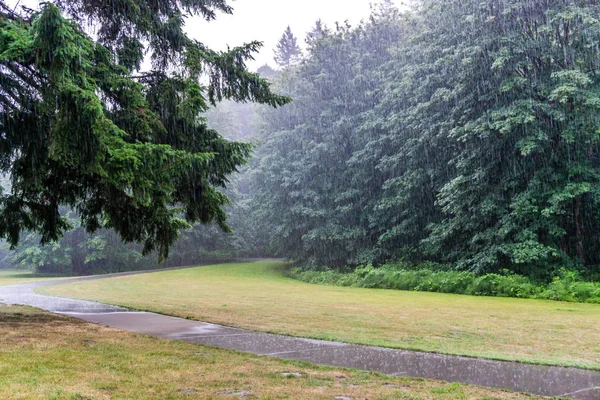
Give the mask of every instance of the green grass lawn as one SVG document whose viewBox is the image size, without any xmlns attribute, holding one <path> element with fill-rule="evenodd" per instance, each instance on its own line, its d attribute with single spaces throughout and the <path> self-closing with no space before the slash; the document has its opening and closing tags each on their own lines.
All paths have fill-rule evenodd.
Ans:
<svg viewBox="0 0 600 400">
<path fill-rule="evenodd" d="M 31 271 L 26 270 L 0 269 L 0 286 L 34 282 L 39 281 L 46 280 L 67 279 L 69 278 L 47 276 L 35 274 Z"/>
<path fill-rule="evenodd" d="M 478 297 L 445 294 L 336 287 L 306 284 L 281 276 L 283 265 L 277 261 L 239 264 L 229 264 L 92 281 L 41 288 L 41 292 L 98 301 L 237 327 L 314 338 L 444 353 L 549 364 L 568 365 L 600 369 L 600 305 L 502 298 Z"/>
<path fill-rule="evenodd" d="M 0 399 L 24 399 L 81 400 L 104 399 L 190 399 L 238 398 L 251 399 L 332 399 L 339 395 L 355 399 L 429 399 L 433 400 L 474 399 L 540 399 L 536 397 L 496 390 L 429 380 L 390 377 L 379 374 L 315 366 L 305 363 L 286 361 L 128 333 L 25 307 L 0 306 Z"/>
</svg>

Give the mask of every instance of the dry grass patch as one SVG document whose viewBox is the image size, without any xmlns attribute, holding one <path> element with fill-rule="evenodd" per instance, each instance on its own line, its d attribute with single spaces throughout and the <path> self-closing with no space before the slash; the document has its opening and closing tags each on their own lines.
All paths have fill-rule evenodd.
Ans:
<svg viewBox="0 0 600 400">
<path fill-rule="evenodd" d="M 306 363 L 284 361 L 129 333 L 43 312 L 31 308 L 0 306 L 0 399 L 53 399 L 57 400 L 112 399 L 207 399 L 215 398 L 276 399 L 334 399 L 337 395 L 355 399 L 537 399 L 537 397 L 477 387 L 426 380 L 388 377 L 380 374 L 312 366 Z"/>
<path fill-rule="evenodd" d="M 220 324 L 270 332 L 323 339 L 443 353 L 549 364 L 566 365 L 600 369 L 600 343 L 597 338 L 600 327 L 600 305 L 567 303 L 549 301 L 483 297 L 431 293 L 337 287 L 313 285 L 286 278 L 281 274 L 283 263 L 271 262 L 229 264 L 77 283 L 43 288 L 44 293 L 88 299 Z"/>
</svg>

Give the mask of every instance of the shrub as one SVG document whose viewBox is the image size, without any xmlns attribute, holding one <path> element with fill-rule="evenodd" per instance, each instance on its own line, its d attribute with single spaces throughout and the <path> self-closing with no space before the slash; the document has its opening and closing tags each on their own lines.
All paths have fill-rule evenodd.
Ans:
<svg viewBox="0 0 600 400">
<path fill-rule="evenodd" d="M 293 268 L 287 271 L 287 276 L 309 283 L 367 288 L 373 288 L 463 294 L 481 296 L 493 296 L 523 298 L 533 298 L 577 302 L 600 303 L 600 283 L 584 281 L 576 270 L 562 268 L 549 284 L 535 283 L 529 278 L 505 270 L 497 274 L 478 275 L 472 272 L 450 270 L 447 266 L 438 264 L 427 264 L 419 269 L 412 265 L 395 263 L 376 268 L 371 265 L 362 266 L 349 273 L 344 273 L 328 270 L 308 270 L 300 268 Z"/>
</svg>

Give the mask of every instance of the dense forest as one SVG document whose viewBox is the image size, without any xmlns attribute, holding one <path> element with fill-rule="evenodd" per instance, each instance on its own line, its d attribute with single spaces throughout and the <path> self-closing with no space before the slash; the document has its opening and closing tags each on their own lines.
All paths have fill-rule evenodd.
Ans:
<svg viewBox="0 0 600 400">
<path fill-rule="evenodd" d="M 276 92 L 293 99 L 292 103 L 279 108 L 224 102 L 204 115 L 212 127 L 231 139 L 256 143 L 252 160 L 232 180 L 224 191 L 234 202 L 226 209 L 234 233 L 226 234 L 212 226 L 196 225 L 172 248 L 172 256 L 185 263 L 201 253 L 222 256 L 281 256 L 305 265 L 342 269 L 400 261 L 413 264 L 438 263 L 477 273 L 491 273 L 507 270 L 529 276 L 548 277 L 563 266 L 593 273 L 600 263 L 600 5 L 592 0 L 420 0 L 402 12 L 385 0 L 373 6 L 371 16 L 356 26 L 340 24 L 329 28 L 319 21 L 306 36 L 304 51 L 290 29 L 285 31 L 275 51 L 276 69 L 265 66 L 258 72 L 271 81 Z M 86 260 L 98 260 L 93 254 L 108 250 L 107 264 L 118 256 L 124 266 L 141 259 L 135 246 L 118 245 L 122 253 L 106 249 L 114 242 L 109 231 L 85 238 Z M 31 257 L 67 246 L 74 230 L 57 244 L 41 248 L 32 242 L 23 244 L 4 262 L 39 265 Z"/>
<path fill-rule="evenodd" d="M 434 261 L 482 273 L 507 269 L 528 275 L 545 274 L 559 266 L 576 265 L 591 269 L 599 263 L 599 127 L 598 123 L 600 50 L 599 7 L 594 1 L 424 0 L 413 11 L 400 13 L 388 2 L 381 3 L 369 20 L 356 27 L 339 26 L 331 31 L 317 27 L 302 64 L 286 70 L 277 78 L 278 88 L 295 99 L 293 105 L 263 115 L 263 143 L 256 158 L 254 206 L 268 224 L 274 250 L 305 263 L 335 267 L 400 260 L 412 262 Z"/>
</svg>

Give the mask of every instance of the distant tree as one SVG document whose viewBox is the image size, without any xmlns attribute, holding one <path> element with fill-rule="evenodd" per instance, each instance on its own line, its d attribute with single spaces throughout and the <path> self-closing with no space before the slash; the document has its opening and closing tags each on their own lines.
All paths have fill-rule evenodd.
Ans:
<svg viewBox="0 0 600 400">
<path fill-rule="evenodd" d="M 24 230 L 39 233 L 43 243 L 56 240 L 70 228 L 69 221 L 58 212 L 61 205 L 77 210 L 83 230 L 91 233 L 103 227 L 114 229 L 125 242 L 143 242 L 145 254 L 156 249 L 164 259 L 182 229 L 195 222 L 216 223 L 224 230 L 228 229 L 224 207 L 230 200 L 216 188 L 225 186 L 228 176 L 247 160 L 253 146 L 228 141 L 202 123 L 199 114 L 223 99 L 258 102 L 275 106 L 286 104 L 288 99 L 271 93 L 268 82 L 246 68 L 245 63 L 261 45 L 256 41 L 223 53 L 214 51 L 187 36 L 183 29 L 185 19 L 192 16 L 212 20 L 218 12 L 232 13 L 225 0 L 123 1 L 101 0 L 57 0 L 40 2 L 40 10 L 13 7 L 0 0 L 0 173 L 11 176 L 10 192 L 0 196 L 0 236 L 15 246 Z M 151 59 L 151 70 L 143 72 L 139 70 L 146 53 Z M 206 90 L 199 81 L 207 76 Z"/>
<path fill-rule="evenodd" d="M 93 234 L 88 234 L 79 224 L 79 219 L 74 212 L 62 209 L 61 215 L 75 228 L 66 233 L 60 240 L 44 245 L 40 245 L 40 236 L 30 232 L 24 235 L 17 248 L 9 252 L 2 261 L 2 264 L 18 268 L 32 268 L 38 272 L 63 274 L 68 275 L 86 275 L 115 272 L 145 268 L 150 268 L 157 265 L 156 259 L 142 258 L 141 246 L 125 245 L 113 230 L 100 230 Z"/>
<path fill-rule="evenodd" d="M 274 60 L 279 66 L 285 68 L 296 64 L 300 62 L 302 54 L 302 52 L 297 42 L 297 39 L 292 32 L 290 26 L 288 26 L 276 46 L 274 53 L 275 53 Z"/>
<path fill-rule="evenodd" d="M 278 74 L 278 72 L 270 66 L 267 64 L 264 65 L 258 68 L 257 73 L 262 77 L 269 80 L 273 80 Z"/>
<path fill-rule="evenodd" d="M 398 14 L 398 9 L 395 4 L 393 0 L 380 0 L 376 3 L 370 3 L 371 13 L 372 18 L 379 16 L 389 16 L 392 14 Z"/>
<path fill-rule="evenodd" d="M 241 133 L 242 127 L 236 108 L 237 103 L 234 103 L 229 101 L 225 101 L 220 103 L 203 114 L 206 119 L 208 127 L 217 131 L 224 137 L 230 140 L 237 140 L 241 138 Z"/>
<path fill-rule="evenodd" d="M 321 19 L 316 21 L 316 22 L 314 27 L 308 32 L 306 36 L 305 41 L 309 48 L 309 49 L 313 47 L 321 40 L 326 37 L 330 35 L 331 33 L 330 29 L 323 23 Z"/>
</svg>

